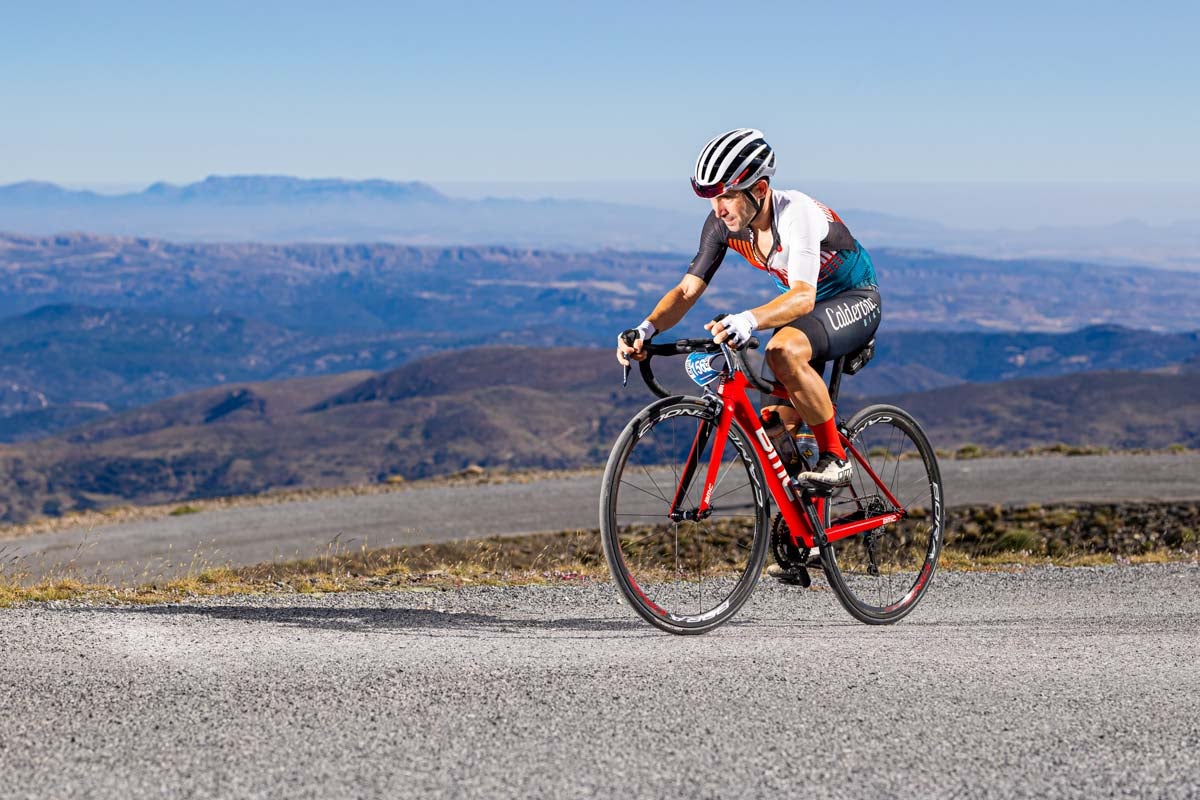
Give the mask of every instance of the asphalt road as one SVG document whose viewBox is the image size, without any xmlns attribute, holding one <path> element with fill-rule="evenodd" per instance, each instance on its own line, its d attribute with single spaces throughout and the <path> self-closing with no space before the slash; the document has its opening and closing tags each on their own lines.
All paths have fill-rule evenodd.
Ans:
<svg viewBox="0 0 1200 800">
<path fill-rule="evenodd" d="M 994 573 L 939 573 L 918 610 L 898 625 L 876 629 L 853 622 L 828 591 L 795 589 L 767 581 L 733 623 L 703 637 L 672 637 L 635 619 L 608 584 L 221 600 L 182 606 L 92 608 L 50 604 L 0 611 L 0 791 L 4 798 L 277 797 L 804 797 L 819 798 L 1196 797 L 1200 777 L 1200 564 Z"/>
<path fill-rule="evenodd" d="M 407 545 L 499 535 L 597 528 L 599 474 L 538 481 L 465 487 L 427 487 L 387 494 L 331 498 L 217 510 L 157 520 L 67 530 L 0 542 L 0 560 L 33 575 L 61 572 L 68 566 L 80 575 L 125 583 L 181 573 L 197 565 L 248 564 L 322 554 L 334 539 L 343 547 Z M 947 505 L 1129 499 L 1200 499 L 1200 454 L 1181 455 L 1048 457 L 945 461 L 942 466 Z"/>
</svg>

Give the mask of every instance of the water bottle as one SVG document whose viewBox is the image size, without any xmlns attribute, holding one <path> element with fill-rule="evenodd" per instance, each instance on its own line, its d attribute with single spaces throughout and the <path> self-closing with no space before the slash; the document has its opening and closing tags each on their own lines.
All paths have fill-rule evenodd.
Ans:
<svg viewBox="0 0 1200 800">
<path fill-rule="evenodd" d="M 762 415 L 763 428 L 771 441 L 783 465 L 789 474 L 795 476 L 804 464 L 796 442 L 786 429 L 778 413 L 773 410 L 763 410 Z"/>
</svg>

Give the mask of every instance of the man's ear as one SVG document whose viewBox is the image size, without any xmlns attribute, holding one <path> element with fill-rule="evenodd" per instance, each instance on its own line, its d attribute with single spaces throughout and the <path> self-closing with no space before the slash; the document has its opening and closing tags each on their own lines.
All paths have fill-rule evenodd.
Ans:
<svg viewBox="0 0 1200 800">
<path fill-rule="evenodd" d="M 757 200 L 761 202 L 765 199 L 769 191 L 769 184 L 766 178 L 761 178 L 753 185 L 754 194 Z"/>
</svg>

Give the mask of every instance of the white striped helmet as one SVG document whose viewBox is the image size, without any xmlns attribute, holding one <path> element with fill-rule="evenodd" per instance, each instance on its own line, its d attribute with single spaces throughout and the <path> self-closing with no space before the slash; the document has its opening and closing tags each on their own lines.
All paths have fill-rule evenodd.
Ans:
<svg viewBox="0 0 1200 800">
<path fill-rule="evenodd" d="M 696 195 L 705 198 L 712 198 L 729 191 L 748 189 L 757 180 L 775 174 L 775 156 L 773 150 L 765 140 L 762 132 L 756 129 L 739 128 L 720 135 L 709 141 L 698 157 L 691 183 Z"/>
</svg>

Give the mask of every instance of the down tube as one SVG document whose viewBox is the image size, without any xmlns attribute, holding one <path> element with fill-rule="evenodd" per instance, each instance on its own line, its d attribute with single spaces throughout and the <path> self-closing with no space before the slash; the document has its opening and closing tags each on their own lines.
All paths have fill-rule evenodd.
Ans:
<svg viewBox="0 0 1200 800">
<path fill-rule="evenodd" d="M 722 393 L 727 403 L 732 404 L 734 416 L 744 431 L 751 432 L 751 442 L 764 468 L 764 475 L 772 496 L 790 530 L 797 533 L 799 539 L 808 547 L 813 547 L 813 532 L 805 515 L 800 512 L 799 505 L 782 481 L 791 481 L 777 453 L 758 416 L 745 393 L 748 383 L 740 373 L 736 373 L 730 383 L 735 383 L 732 391 Z"/>
</svg>

